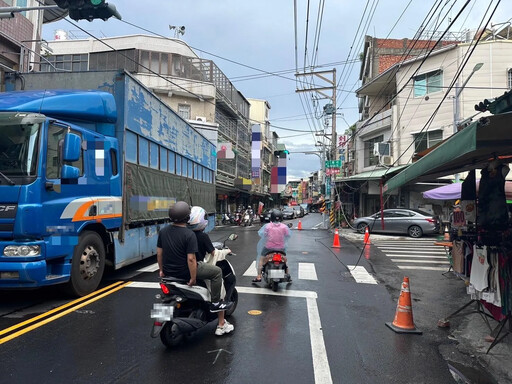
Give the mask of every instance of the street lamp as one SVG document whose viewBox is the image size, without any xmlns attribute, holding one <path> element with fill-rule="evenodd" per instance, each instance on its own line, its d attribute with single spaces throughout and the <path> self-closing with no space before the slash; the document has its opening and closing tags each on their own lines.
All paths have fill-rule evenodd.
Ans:
<svg viewBox="0 0 512 384">
<path fill-rule="evenodd" d="M 472 71 L 464 82 L 460 88 L 456 84 L 455 89 L 454 105 L 453 126 L 453 133 L 455 134 L 457 131 L 457 124 L 459 120 L 459 98 L 461 93 L 470 79 L 476 71 L 480 70 L 484 63 L 477 63 L 474 67 Z M 459 175 L 457 172 L 455 175 L 455 182 L 459 182 Z"/>
<path fill-rule="evenodd" d="M 454 106 L 453 125 L 453 133 L 457 133 L 457 124 L 459 120 L 459 98 L 461 93 L 467 84 L 470 79 L 476 71 L 480 70 L 483 65 L 483 63 L 477 63 L 474 67 L 472 71 L 464 82 L 460 88 L 456 85 L 455 88 Z"/>
</svg>

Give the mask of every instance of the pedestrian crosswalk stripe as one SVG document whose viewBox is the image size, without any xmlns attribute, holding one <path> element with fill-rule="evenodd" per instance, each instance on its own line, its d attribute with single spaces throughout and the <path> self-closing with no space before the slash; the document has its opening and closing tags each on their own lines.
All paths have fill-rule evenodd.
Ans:
<svg viewBox="0 0 512 384">
<path fill-rule="evenodd" d="M 447 260 L 446 255 L 438 256 L 420 255 L 401 254 L 386 254 L 386 256 L 391 257 L 403 257 L 422 258 L 436 259 Z"/>
<path fill-rule="evenodd" d="M 249 267 L 244 273 L 243 276 L 248 276 L 252 277 L 253 276 L 257 276 L 256 269 L 256 261 L 253 261 Z"/>
<path fill-rule="evenodd" d="M 428 260 L 408 259 L 389 259 L 394 262 L 407 263 L 416 263 L 435 264 L 445 264 L 449 265 L 450 264 L 449 261 Z"/>
<path fill-rule="evenodd" d="M 298 277 L 299 279 L 310 280 L 318 280 L 314 263 L 299 263 L 298 266 Z"/>
<path fill-rule="evenodd" d="M 430 266 L 412 266 L 398 265 L 396 266 L 400 269 L 407 270 L 422 270 L 441 271 L 447 271 L 447 269 L 448 268 L 439 266 L 440 267 Z"/>
<path fill-rule="evenodd" d="M 137 272 L 154 272 L 160 269 L 157 263 L 155 263 L 153 264 L 148 266 L 144 268 L 137 270 Z"/>
<path fill-rule="evenodd" d="M 371 274 L 369 274 L 367 270 L 362 266 L 355 266 L 347 265 L 348 268 L 352 276 L 353 276 L 357 283 L 372 284 L 378 284 L 377 282 Z"/>
</svg>

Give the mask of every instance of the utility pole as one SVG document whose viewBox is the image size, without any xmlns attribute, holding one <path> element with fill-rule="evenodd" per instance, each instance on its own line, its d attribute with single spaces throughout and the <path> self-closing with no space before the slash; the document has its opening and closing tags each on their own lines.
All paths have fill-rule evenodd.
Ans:
<svg viewBox="0 0 512 384">
<path fill-rule="evenodd" d="M 314 87 L 296 90 L 297 93 L 310 92 L 317 92 L 325 98 L 331 100 L 331 104 L 326 104 L 324 107 L 324 115 L 331 115 L 332 124 L 330 152 L 328 156 L 329 160 L 336 160 L 336 69 L 334 68 L 329 71 L 318 71 L 305 73 L 295 74 L 296 77 L 311 76 L 317 77 L 327 83 L 328 83 L 328 86 Z M 335 206 L 334 204 L 335 190 L 329 184 L 330 190 L 330 218 L 334 217 L 334 210 Z M 330 181 L 334 179 L 334 175 L 325 178 L 325 183 L 334 184 Z M 323 92 L 327 91 L 332 90 L 332 97 Z M 332 80 L 327 77 L 328 74 L 332 74 Z M 333 220 L 331 219 L 331 225 L 333 224 Z"/>
</svg>

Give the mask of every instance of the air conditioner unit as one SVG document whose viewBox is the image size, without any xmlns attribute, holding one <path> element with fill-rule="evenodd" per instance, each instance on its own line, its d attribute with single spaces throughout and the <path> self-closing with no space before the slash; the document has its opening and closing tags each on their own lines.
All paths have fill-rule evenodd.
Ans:
<svg viewBox="0 0 512 384">
<path fill-rule="evenodd" d="M 393 157 L 388 155 L 384 155 L 380 157 L 380 161 L 382 165 L 390 166 L 393 165 Z"/>
<path fill-rule="evenodd" d="M 206 117 L 202 116 L 196 116 L 196 121 L 204 122 L 208 122 L 207 121 Z"/>
<path fill-rule="evenodd" d="M 381 156 L 390 155 L 390 143 L 380 142 L 378 143 L 374 143 L 373 152 L 374 156 Z"/>
</svg>

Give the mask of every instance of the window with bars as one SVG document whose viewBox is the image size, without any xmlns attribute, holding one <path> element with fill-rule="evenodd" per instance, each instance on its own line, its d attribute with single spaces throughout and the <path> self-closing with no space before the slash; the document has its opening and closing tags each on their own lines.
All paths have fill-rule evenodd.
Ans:
<svg viewBox="0 0 512 384">
<path fill-rule="evenodd" d="M 507 86 L 509 90 L 512 89 L 512 68 L 511 68 L 507 70 Z"/>
<path fill-rule="evenodd" d="M 191 106 L 186 104 L 179 104 L 178 107 L 178 113 L 183 119 L 188 120 L 191 118 Z"/>
<path fill-rule="evenodd" d="M 384 137 L 383 135 L 379 135 L 379 136 L 373 138 L 366 141 L 364 141 L 364 166 L 366 167 L 379 164 L 379 158 L 374 153 L 374 144 L 379 143 L 384 141 Z"/>
</svg>

